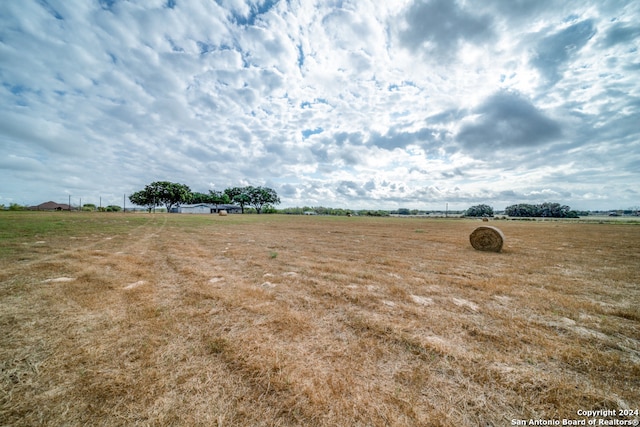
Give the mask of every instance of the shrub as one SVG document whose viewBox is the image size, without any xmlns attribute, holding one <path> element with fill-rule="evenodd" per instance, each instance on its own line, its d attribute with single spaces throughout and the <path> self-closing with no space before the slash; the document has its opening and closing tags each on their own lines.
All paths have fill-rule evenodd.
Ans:
<svg viewBox="0 0 640 427">
<path fill-rule="evenodd" d="M 485 204 L 476 205 L 471 207 L 465 211 L 464 215 L 471 217 L 485 217 L 494 215 L 493 208 Z"/>
</svg>

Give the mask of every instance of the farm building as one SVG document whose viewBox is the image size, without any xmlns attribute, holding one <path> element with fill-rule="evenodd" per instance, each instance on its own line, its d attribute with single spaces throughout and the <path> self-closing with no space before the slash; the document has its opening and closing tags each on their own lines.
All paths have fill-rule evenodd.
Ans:
<svg viewBox="0 0 640 427">
<path fill-rule="evenodd" d="M 213 204 L 199 203 L 197 204 L 187 204 L 179 206 L 176 210 L 178 213 L 193 214 L 209 214 L 218 213 L 222 210 L 225 210 L 228 214 L 235 213 L 241 213 L 241 208 L 238 206 L 230 204 Z"/>
<path fill-rule="evenodd" d="M 51 201 L 47 201 L 49 202 L 42 203 L 36 206 L 33 206 L 29 207 L 29 210 L 55 211 L 70 210 L 70 208 L 68 204 L 61 204 Z"/>
</svg>

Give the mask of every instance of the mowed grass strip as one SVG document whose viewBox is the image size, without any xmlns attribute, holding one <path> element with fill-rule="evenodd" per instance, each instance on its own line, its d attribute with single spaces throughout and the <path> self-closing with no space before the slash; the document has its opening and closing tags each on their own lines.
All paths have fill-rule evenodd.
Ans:
<svg viewBox="0 0 640 427">
<path fill-rule="evenodd" d="M 266 215 L 186 215 L 58 212 L 54 213 L 0 213 L 0 369 L 0 420 L 7 425 L 132 425 L 307 426 L 508 425 L 511 419 L 575 418 L 577 410 L 634 408 L 640 400 L 640 254 L 640 225 L 495 221 L 506 237 L 502 254 L 475 251 L 467 240 L 479 221 L 400 218 L 345 218 Z"/>
</svg>

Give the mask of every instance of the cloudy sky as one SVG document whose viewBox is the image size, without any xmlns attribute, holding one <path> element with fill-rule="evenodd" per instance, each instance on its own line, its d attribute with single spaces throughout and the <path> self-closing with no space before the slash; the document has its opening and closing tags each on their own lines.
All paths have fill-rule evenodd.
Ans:
<svg viewBox="0 0 640 427">
<path fill-rule="evenodd" d="M 0 6 L 0 204 L 35 204 L 47 201 L 82 203 L 122 204 L 123 197 L 156 180 L 180 182 L 199 192 L 232 186 L 263 185 L 276 189 L 284 206 L 319 206 L 388 209 L 403 207 L 419 209 L 463 209 L 483 202 L 499 210 L 513 203 L 561 202 L 577 209 L 626 208 L 640 204 L 640 2 L 597 0 L 92 0 L 2 0 Z"/>
</svg>

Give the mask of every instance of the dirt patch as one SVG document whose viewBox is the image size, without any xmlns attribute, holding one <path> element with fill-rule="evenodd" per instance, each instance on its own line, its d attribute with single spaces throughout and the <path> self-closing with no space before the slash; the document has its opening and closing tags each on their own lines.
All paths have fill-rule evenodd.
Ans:
<svg viewBox="0 0 640 427">
<path fill-rule="evenodd" d="M 47 279 L 43 280 L 43 283 L 58 283 L 71 282 L 77 279 L 69 277 L 57 277 L 59 278 L 55 278 Z"/>
<path fill-rule="evenodd" d="M 472 311 L 478 311 L 480 307 L 476 304 L 470 301 L 466 300 L 462 298 L 452 298 L 452 302 L 457 306 L 467 308 L 471 310 Z"/>
<path fill-rule="evenodd" d="M 411 300 L 417 304 L 422 305 L 429 305 L 433 304 L 433 299 L 428 297 L 421 296 L 415 295 L 410 295 Z"/>
<path fill-rule="evenodd" d="M 147 283 L 145 282 L 147 281 L 141 280 L 129 284 L 124 287 L 123 289 L 128 290 L 132 289 L 137 288 Z"/>
</svg>

